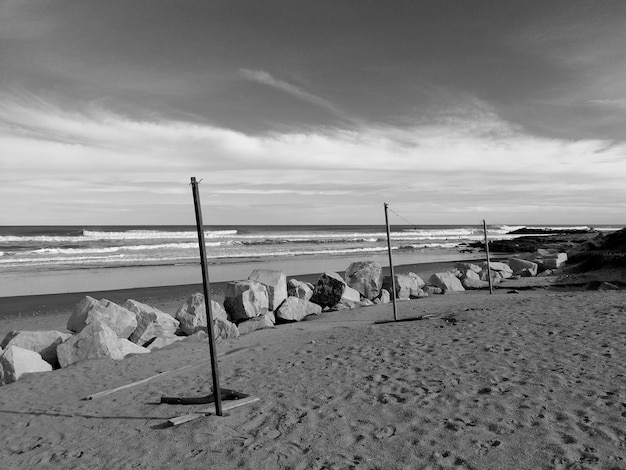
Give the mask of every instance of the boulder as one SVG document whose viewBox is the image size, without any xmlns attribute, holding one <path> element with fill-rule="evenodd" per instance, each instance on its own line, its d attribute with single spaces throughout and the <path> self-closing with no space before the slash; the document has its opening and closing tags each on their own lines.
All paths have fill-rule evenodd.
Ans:
<svg viewBox="0 0 626 470">
<path fill-rule="evenodd" d="M 503 279 L 502 275 L 500 272 L 492 270 L 491 272 L 491 276 L 492 284 L 496 284 L 501 282 Z M 480 280 L 483 280 L 488 282 L 488 271 L 486 268 L 481 271 L 480 276 Z M 512 277 L 512 274 L 507 277 L 510 278 Z"/>
<path fill-rule="evenodd" d="M 513 274 L 511 267 L 507 263 L 499 262 L 490 262 L 491 271 L 500 273 L 501 279 L 506 279 L 510 278 Z M 487 264 L 485 261 L 481 266 L 482 269 L 481 274 L 481 279 L 483 279 L 482 273 L 487 270 Z M 484 279 L 486 279 L 486 273 Z"/>
<path fill-rule="evenodd" d="M 59 365 L 57 358 L 56 350 L 57 346 L 73 335 L 66 333 L 54 330 L 47 331 L 13 331 L 9 332 L 0 345 L 3 350 L 12 345 L 38 353 L 41 358 L 57 369 Z"/>
<path fill-rule="evenodd" d="M 46 361 L 36 352 L 13 345 L 8 345 L 4 351 L 0 355 L 0 385 L 5 385 L 17 381 L 23 375 L 27 373 L 46 372 L 52 371 L 52 366 Z"/>
<path fill-rule="evenodd" d="M 302 282 L 295 279 L 290 279 L 287 284 L 287 296 L 297 297 L 306 300 L 310 300 L 313 295 L 314 287 L 311 283 L 306 282 Z"/>
<path fill-rule="evenodd" d="M 76 334 L 57 347 L 57 355 L 61 367 L 66 367 L 71 364 L 87 359 L 104 358 L 119 360 L 131 352 L 150 352 L 147 349 L 125 340 L 118 338 L 117 334 L 109 327 L 105 323 L 95 322 L 88 325 Z M 132 344 L 132 347 L 127 344 Z"/>
<path fill-rule="evenodd" d="M 460 280 L 467 279 L 480 280 L 480 276 L 479 272 L 473 271 L 474 270 L 469 270 L 460 276 Z"/>
<path fill-rule="evenodd" d="M 522 277 L 537 276 L 538 267 L 537 263 L 530 261 L 522 259 L 516 258 L 511 258 L 509 261 L 509 265 L 512 270 L 514 275 L 521 275 Z"/>
<path fill-rule="evenodd" d="M 207 324 L 207 319 L 204 295 L 200 293 L 194 293 L 180 306 L 175 315 L 176 319 L 179 323 L 180 330 L 188 336 L 202 329 L 206 330 Z M 215 322 L 219 319 L 228 320 L 227 314 L 223 307 L 215 301 L 211 300 L 211 313 Z"/>
<path fill-rule="evenodd" d="M 173 336 L 179 327 L 180 322 L 170 315 L 150 306 L 128 298 L 121 306 L 134 313 L 137 320 L 137 327 L 128 339 L 132 342 L 142 346 L 153 339 L 160 336 Z"/>
<path fill-rule="evenodd" d="M 423 290 L 426 294 L 431 295 L 443 294 L 444 290 L 438 287 L 436 287 L 431 285 L 427 285 L 423 287 Z"/>
<path fill-rule="evenodd" d="M 274 328 L 274 323 L 269 313 L 264 315 L 247 320 L 237 324 L 237 327 L 240 335 L 245 335 L 257 330 L 267 328 Z"/>
<path fill-rule="evenodd" d="M 378 296 L 382 287 L 383 276 L 382 271 L 382 267 L 374 261 L 361 261 L 351 263 L 345 271 L 345 281 L 348 286 L 357 290 L 361 296 L 367 299 L 373 299 Z"/>
<path fill-rule="evenodd" d="M 116 304 L 105 299 L 97 300 L 91 297 L 87 296 L 77 304 L 67 323 L 67 329 L 77 333 L 90 324 L 94 322 L 99 322 L 108 326 L 121 338 L 128 338 L 134 331 L 137 327 L 137 322 L 135 314 L 124 308 Z"/>
<path fill-rule="evenodd" d="M 449 272 L 441 272 L 432 274 L 429 279 L 429 284 L 441 288 L 445 292 L 460 292 L 465 290 L 463 286 L 457 277 L 453 273 Z"/>
<path fill-rule="evenodd" d="M 487 281 L 471 278 L 473 277 L 463 277 L 461 280 L 463 287 L 468 290 L 471 290 L 487 288 L 489 287 L 489 282 Z"/>
<path fill-rule="evenodd" d="M 426 285 L 425 281 L 419 276 L 416 274 L 412 272 L 407 273 L 407 275 L 413 279 L 414 279 L 418 289 L 420 289 Z"/>
<path fill-rule="evenodd" d="M 380 296 L 373 300 L 375 304 L 382 304 L 389 303 L 391 300 L 390 294 L 388 290 L 383 288 L 380 293 L 379 295 Z"/>
<path fill-rule="evenodd" d="M 214 336 L 216 340 L 223 340 L 232 338 L 236 338 L 240 336 L 240 332 L 236 325 L 231 321 L 220 318 L 214 320 Z"/>
<path fill-rule="evenodd" d="M 411 298 L 412 299 L 428 297 L 428 293 L 427 293 L 421 288 L 417 288 L 419 289 L 411 289 L 410 299 Z"/>
<path fill-rule="evenodd" d="M 224 306 L 231 320 L 237 322 L 263 315 L 269 310 L 269 303 L 267 289 L 264 285 L 255 281 L 234 281 L 227 283 L 224 302 Z"/>
<path fill-rule="evenodd" d="M 345 291 L 348 287 L 339 274 L 332 272 L 326 272 L 321 275 L 315 287 L 311 301 L 323 307 L 332 307 L 341 301 Z"/>
<path fill-rule="evenodd" d="M 418 282 L 419 277 L 417 275 L 401 274 L 396 274 L 394 278 L 395 280 L 396 298 L 402 300 L 409 300 L 411 293 L 418 294 L 417 289 L 419 289 Z M 384 279 L 384 286 L 390 293 L 393 289 L 391 280 L 391 276 L 386 276 Z"/>
<path fill-rule="evenodd" d="M 476 275 L 475 277 L 471 275 L 469 276 L 475 279 L 479 279 L 478 274 L 482 271 L 482 267 L 478 265 L 472 263 L 464 262 L 459 262 L 455 264 L 454 269 L 460 273 L 460 277 L 467 276 L 467 273 L 472 273 Z"/>
<path fill-rule="evenodd" d="M 257 269 L 252 272 L 248 278 L 248 280 L 258 282 L 266 287 L 268 298 L 268 309 L 274 311 L 287 297 L 287 283 L 285 274 L 283 272 L 264 269 Z"/>
<path fill-rule="evenodd" d="M 291 322 L 303 320 L 306 316 L 321 313 L 322 309 L 320 305 L 295 297 L 288 297 L 279 307 L 275 312 L 276 320 L 278 322 Z"/>
<path fill-rule="evenodd" d="M 340 301 L 359 302 L 360 302 L 361 299 L 361 295 L 359 291 L 351 287 L 347 286 L 343 293 L 343 294 Z"/>
</svg>

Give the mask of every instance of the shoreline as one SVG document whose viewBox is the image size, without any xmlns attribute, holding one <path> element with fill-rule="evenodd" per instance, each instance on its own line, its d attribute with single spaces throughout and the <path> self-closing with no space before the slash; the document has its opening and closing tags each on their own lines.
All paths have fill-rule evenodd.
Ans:
<svg viewBox="0 0 626 470">
<path fill-rule="evenodd" d="M 197 263 L 184 265 L 134 266 L 81 269 L 70 269 L 48 270 L 36 272 L 0 272 L 0 307 L 4 298 L 22 296 L 87 292 L 199 284 L 202 282 L 199 259 Z M 370 260 L 378 262 L 382 266 L 388 265 L 388 258 L 386 254 L 379 255 L 319 257 L 312 258 L 298 257 L 287 259 L 282 258 L 250 259 L 244 262 L 215 264 L 208 264 L 211 282 L 221 282 L 244 279 L 255 269 L 265 268 L 284 272 L 288 276 L 299 276 L 328 271 L 339 272 L 345 270 L 351 262 Z M 442 250 L 432 253 L 395 254 L 394 264 L 399 265 L 472 260 L 481 259 L 482 253 L 460 253 L 456 250 Z"/>
</svg>

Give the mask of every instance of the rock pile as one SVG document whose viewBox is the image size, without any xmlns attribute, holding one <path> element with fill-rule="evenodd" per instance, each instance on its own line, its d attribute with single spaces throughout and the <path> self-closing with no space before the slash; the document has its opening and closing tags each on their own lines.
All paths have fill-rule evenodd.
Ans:
<svg viewBox="0 0 626 470">
<path fill-rule="evenodd" d="M 145 354 L 155 349 L 162 348 L 192 335 L 206 335 L 208 330 L 204 295 L 197 293 L 189 297 L 178 309 L 174 316 L 131 299 L 119 305 L 104 299 L 98 300 L 87 296 L 77 304 L 67 322 L 67 329 L 75 334 L 56 331 L 11 331 L 0 344 L 0 386 L 19 379 L 24 373 L 45 372 L 88 359 L 105 358 L 119 360 L 131 354 Z M 288 282 L 283 272 L 261 269 L 253 271 L 247 280 L 227 282 L 223 305 L 211 300 L 211 308 L 215 339 L 219 341 L 240 336 L 262 328 L 273 328 L 275 324 L 300 321 L 324 311 L 336 311 L 390 302 L 392 293 L 391 276 L 383 277 L 382 267 L 373 261 L 351 263 L 345 271 L 345 279 L 336 272 L 324 272 L 315 285 L 292 279 Z M 405 300 L 488 287 L 489 275 L 494 284 L 515 276 L 535 276 L 558 268 L 567 258 L 567 254 L 545 250 L 539 251 L 523 257 L 518 255 L 507 262 L 493 262 L 489 273 L 486 264 L 457 263 L 452 271 L 432 274 L 427 283 L 414 273 L 395 274 L 395 298 Z"/>
</svg>

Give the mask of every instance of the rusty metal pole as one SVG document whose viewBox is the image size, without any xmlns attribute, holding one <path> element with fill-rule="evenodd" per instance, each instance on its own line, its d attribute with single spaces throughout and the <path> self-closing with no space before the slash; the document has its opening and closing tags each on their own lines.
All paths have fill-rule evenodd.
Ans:
<svg viewBox="0 0 626 470">
<path fill-rule="evenodd" d="M 391 295 L 393 306 L 394 321 L 398 320 L 397 319 L 396 290 L 395 281 L 394 267 L 392 257 L 392 251 L 390 237 L 390 229 L 388 219 L 388 204 L 384 202 L 385 217 L 387 237 L 388 251 L 390 270 L 392 286 L 392 290 Z"/>
<path fill-rule="evenodd" d="M 485 244 L 486 259 L 487 261 L 488 278 L 490 293 L 491 294 L 493 294 L 493 288 L 491 275 L 490 260 L 488 240 L 486 221 L 483 218 L 483 225 Z"/>
<path fill-rule="evenodd" d="M 196 221 L 201 261 L 205 305 L 207 320 L 207 326 L 210 348 L 213 389 L 213 393 L 216 413 L 218 416 L 222 416 L 222 408 L 221 391 L 220 387 L 216 348 L 215 344 L 213 319 L 211 307 L 208 270 L 206 258 L 206 250 L 203 225 L 200 200 L 198 189 L 198 183 L 195 177 L 191 177 L 191 182 L 195 208 Z"/>
</svg>

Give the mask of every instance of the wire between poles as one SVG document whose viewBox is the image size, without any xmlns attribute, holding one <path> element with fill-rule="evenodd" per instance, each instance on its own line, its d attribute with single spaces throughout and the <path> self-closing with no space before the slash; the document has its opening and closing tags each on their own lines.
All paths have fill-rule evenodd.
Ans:
<svg viewBox="0 0 626 470">
<path fill-rule="evenodd" d="M 400 215 L 392 209 L 387 206 L 389 211 L 390 211 L 396 215 L 398 217 L 406 222 L 410 225 L 415 229 L 417 228 L 417 224 L 415 224 Z"/>
</svg>

